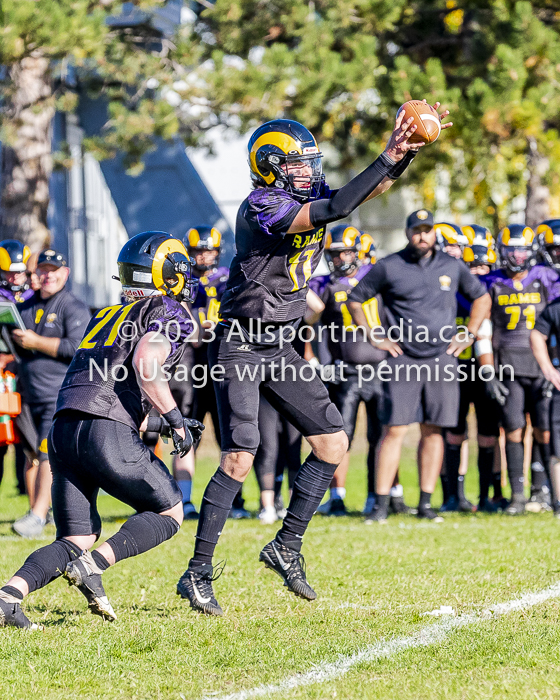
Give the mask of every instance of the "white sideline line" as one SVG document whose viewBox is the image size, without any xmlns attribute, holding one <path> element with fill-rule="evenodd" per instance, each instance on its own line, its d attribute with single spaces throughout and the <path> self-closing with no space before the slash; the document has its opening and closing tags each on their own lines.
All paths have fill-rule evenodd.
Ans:
<svg viewBox="0 0 560 700">
<path fill-rule="evenodd" d="M 468 614 L 457 617 L 448 617 L 435 624 L 426 626 L 409 636 L 392 638 L 375 643 L 349 656 L 344 656 L 333 662 L 324 662 L 317 665 L 309 671 L 291 676 L 276 684 L 263 685 L 225 695 L 210 694 L 201 700 L 244 700 L 287 691 L 293 689 L 334 680 L 344 675 L 357 665 L 392 656 L 412 648 L 427 647 L 441 642 L 455 629 L 513 612 L 527 609 L 551 599 L 560 597 L 560 581 L 543 590 L 535 593 L 527 593 L 516 599 L 490 607 L 479 614 Z"/>
</svg>

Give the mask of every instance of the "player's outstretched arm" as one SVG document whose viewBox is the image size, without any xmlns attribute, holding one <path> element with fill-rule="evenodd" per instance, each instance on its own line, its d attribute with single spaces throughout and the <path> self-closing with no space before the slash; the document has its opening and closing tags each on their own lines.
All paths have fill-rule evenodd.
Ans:
<svg viewBox="0 0 560 700">
<path fill-rule="evenodd" d="M 531 349 L 547 381 L 551 381 L 555 388 L 560 391 L 560 372 L 554 366 L 551 361 L 548 350 L 547 341 L 547 336 L 537 330 L 533 329 L 530 336 Z"/>
<path fill-rule="evenodd" d="M 322 226 L 347 217 L 362 203 L 387 191 L 398 177 L 402 174 L 417 152 L 425 144 L 409 141 L 417 128 L 412 117 L 405 121 L 403 111 L 397 117 L 394 130 L 383 152 L 370 166 L 337 191 L 333 198 L 317 200 L 303 205 L 289 228 L 288 233 L 298 233 Z M 448 115 L 448 110 L 440 114 L 440 119 Z M 452 123 L 442 125 L 442 129 L 452 126 Z M 440 107 L 437 102 L 435 108 Z"/>
</svg>

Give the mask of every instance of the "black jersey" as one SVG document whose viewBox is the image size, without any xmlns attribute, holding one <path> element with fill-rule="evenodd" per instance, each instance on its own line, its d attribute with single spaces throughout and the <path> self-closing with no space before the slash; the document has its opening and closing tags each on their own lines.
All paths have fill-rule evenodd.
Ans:
<svg viewBox="0 0 560 700">
<path fill-rule="evenodd" d="M 493 325 L 493 346 L 498 365 L 511 365 L 516 376 L 537 377 L 541 374 L 538 364 L 532 353 L 530 345 L 530 334 L 535 325 L 536 320 L 548 303 L 560 295 L 560 283 L 557 273 L 549 268 L 538 265 L 529 271 L 526 277 L 520 281 L 509 278 L 505 272 L 501 270 L 492 273 L 485 278 L 492 300 L 491 318 Z"/>
<path fill-rule="evenodd" d="M 332 361 L 340 360 L 350 365 L 369 364 L 376 364 L 386 358 L 386 352 L 373 346 L 361 331 L 357 330 L 347 306 L 348 297 L 351 291 L 368 272 L 372 265 L 363 265 L 353 277 L 342 277 L 326 276 L 313 278 L 310 283 L 310 288 L 319 295 L 325 305 L 321 318 L 320 325 L 323 329 L 321 342 L 326 342 Z M 373 297 L 362 304 L 371 327 L 381 326 L 380 309 L 381 299 Z"/>
<path fill-rule="evenodd" d="M 473 276 L 463 261 L 455 259 L 441 251 L 434 251 L 431 255 L 418 259 L 409 246 L 403 250 L 388 256 L 372 266 L 368 273 L 353 290 L 348 298 L 361 304 L 379 294 L 383 300 L 388 325 L 403 329 L 399 343 L 406 354 L 416 358 L 439 357 L 445 352 L 449 344 L 451 335 L 455 332 L 455 323 L 457 308 L 456 296 L 457 292 L 471 302 L 485 294 L 486 290 L 477 277 Z"/>
<path fill-rule="evenodd" d="M 54 403 L 69 366 L 91 317 L 89 310 L 85 303 L 77 299 L 68 289 L 64 288 L 47 299 L 42 299 L 39 291 L 35 292 L 26 300 L 18 306 L 25 327 L 46 338 L 61 338 L 56 357 L 37 351 L 26 350 L 16 345 L 17 353 L 21 360 L 18 371 L 23 398 L 29 405 Z"/>
<path fill-rule="evenodd" d="M 138 429 L 151 406 L 142 394 L 132 362 L 135 348 L 141 338 L 149 332 L 157 332 L 171 343 L 171 352 L 163 366 L 171 373 L 182 358 L 185 342 L 194 329 L 194 325 L 188 313 L 180 303 L 166 296 L 152 296 L 124 305 L 110 306 L 99 311 L 90 322 L 82 341 L 71 363 L 59 393 L 56 412 L 71 409 L 114 420 Z M 142 371 L 146 377 L 152 376 L 154 368 L 148 367 Z"/>
<path fill-rule="evenodd" d="M 298 234 L 286 234 L 301 207 L 300 203 L 283 190 L 271 188 L 257 188 L 242 204 L 237 215 L 236 230 L 236 254 L 231 264 L 229 281 L 221 302 L 221 314 L 223 318 L 250 318 L 272 323 L 285 323 L 302 318 L 306 308 L 306 297 L 308 282 L 321 259 L 324 246 L 325 226 Z M 334 193 L 324 186 L 321 198 L 330 198 Z"/>
</svg>

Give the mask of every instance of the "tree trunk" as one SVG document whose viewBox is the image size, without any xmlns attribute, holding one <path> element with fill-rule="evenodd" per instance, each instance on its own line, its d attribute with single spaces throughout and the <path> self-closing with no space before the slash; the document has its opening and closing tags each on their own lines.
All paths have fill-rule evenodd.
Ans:
<svg viewBox="0 0 560 700">
<path fill-rule="evenodd" d="M 3 239 L 14 238 L 24 241 L 34 251 L 42 249 L 49 244 L 49 232 L 47 226 L 47 211 L 49 200 L 49 178 L 52 168 L 51 139 L 50 125 L 55 111 L 48 60 L 38 54 L 24 58 L 10 69 L 10 87 L 5 104 L 7 142 L 3 144 L 1 183 L 1 235 Z"/>
<path fill-rule="evenodd" d="M 525 217 L 527 225 L 534 228 L 540 223 L 549 217 L 549 200 L 550 194 L 548 186 L 544 185 L 542 181 L 548 170 L 549 166 L 548 159 L 538 151 L 537 143 L 535 138 L 531 137 L 528 144 L 529 146 L 527 158 L 527 163 L 529 174 L 529 178 L 527 184 Z"/>
</svg>

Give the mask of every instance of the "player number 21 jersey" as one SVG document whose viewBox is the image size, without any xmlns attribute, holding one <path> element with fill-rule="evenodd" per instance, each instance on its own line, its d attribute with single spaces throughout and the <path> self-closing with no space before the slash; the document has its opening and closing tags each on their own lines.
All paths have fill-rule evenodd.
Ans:
<svg viewBox="0 0 560 700">
<path fill-rule="evenodd" d="M 170 373 L 180 361 L 185 343 L 194 330 L 194 325 L 187 311 L 176 301 L 166 296 L 152 296 L 124 305 L 117 305 L 103 308 L 91 319 L 81 343 L 70 365 L 59 393 L 56 412 L 71 409 L 114 420 L 138 429 L 150 408 L 141 391 L 132 361 L 137 344 L 148 332 L 155 332 L 154 342 L 168 340 L 171 345 L 171 352 L 164 365 Z M 153 374 L 154 367 L 146 367 L 143 371 L 144 377 L 149 379 Z"/>
</svg>

